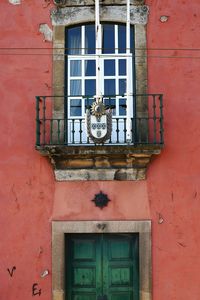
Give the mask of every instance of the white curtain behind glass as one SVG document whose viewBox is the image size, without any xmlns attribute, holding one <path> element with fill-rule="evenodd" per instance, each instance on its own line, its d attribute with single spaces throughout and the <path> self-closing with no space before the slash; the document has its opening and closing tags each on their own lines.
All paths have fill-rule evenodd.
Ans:
<svg viewBox="0 0 200 300">
<path fill-rule="evenodd" d="M 75 30 L 70 30 L 70 36 L 68 44 L 69 50 L 69 54 L 72 55 L 80 55 L 81 53 L 81 29 L 79 28 Z M 81 85 L 81 81 L 80 79 L 76 80 L 75 79 L 70 81 L 70 95 L 72 96 L 76 95 L 80 95 L 82 94 Z M 81 60 L 74 60 L 70 62 L 70 72 L 72 77 L 81 76 Z"/>
</svg>

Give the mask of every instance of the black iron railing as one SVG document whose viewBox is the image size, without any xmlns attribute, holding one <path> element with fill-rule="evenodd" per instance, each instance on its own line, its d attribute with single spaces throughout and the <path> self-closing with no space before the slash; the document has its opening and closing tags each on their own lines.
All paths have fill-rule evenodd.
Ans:
<svg viewBox="0 0 200 300">
<path fill-rule="evenodd" d="M 85 123 L 85 117 L 77 116 L 68 117 L 70 108 L 68 102 L 71 96 L 36 96 L 36 145 L 39 146 L 62 145 L 70 146 L 81 145 L 94 145 L 94 143 L 88 138 Z M 163 94 L 138 94 L 133 96 L 133 116 L 131 119 L 132 129 L 131 127 L 132 139 L 130 145 L 161 145 L 164 143 L 163 138 Z M 112 132 L 110 140 L 105 143 L 108 145 L 127 145 L 126 137 L 127 129 L 127 120 L 125 115 L 119 115 L 119 107 L 118 110 L 118 115 L 116 115 L 116 99 L 120 97 L 125 100 L 125 96 L 116 96 L 104 96 L 103 100 L 107 108 L 111 108 L 113 111 Z M 90 107 L 95 98 L 82 96 L 74 97 L 72 98 L 81 99 L 84 103 L 84 110 Z M 126 112 L 126 105 L 124 101 L 120 108 L 122 112 Z"/>
</svg>

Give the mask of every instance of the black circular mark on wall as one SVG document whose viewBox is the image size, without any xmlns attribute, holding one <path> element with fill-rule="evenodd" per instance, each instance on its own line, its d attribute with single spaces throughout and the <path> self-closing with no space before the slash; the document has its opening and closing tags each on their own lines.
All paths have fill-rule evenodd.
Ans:
<svg viewBox="0 0 200 300">
<path fill-rule="evenodd" d="M 95 205 L 98 207 L 102 209 L 106 206 L 107 206 L 109 201 L 110 201 L 107 195 L 103 193 L 102 192 L 101 190 L 100 193 L 96 194 L 95 195 L 94 199 L 91 200 L 95 203 Z"/>
</svg>

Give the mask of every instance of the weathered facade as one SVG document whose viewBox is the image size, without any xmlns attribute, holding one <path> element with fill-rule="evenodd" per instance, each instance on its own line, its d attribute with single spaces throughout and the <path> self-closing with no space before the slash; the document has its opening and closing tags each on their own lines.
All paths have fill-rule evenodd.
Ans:
<svg viewBox="0 0 200 300">
<path fill-rule="evenodd" d="M 200 238 L 199 229 L 200 205 L 198 148 L 199 144 L 199 59 L 200 43 L 197 38 L 200 24 L 199 18 L 200 8 L 197 0 L 190 4 L 182 0 L 172 1 L 132 0 L 130 19 L 134 36 L 133 40 L 132 63 L 134 78 L 133 98 L 135 104 L 132 119 L 132 143 L 126 143 L 127 122 L 123 114 L 127 95 L 120 92 L 120 80 L 126 80 L 124 73 L 120 70 L 125 54 L 116 52 L 106 58 L 102 54 L 101 58 L 105 68 L 106 60 L 115 60 L 116 77 L 105 72 L 105 80 L 116 80 L 115 101 L 111 95 L 106 98 L 114 102 L 112 135 L 108 143 L 95 145 L 85 137 L 83 112 L 91 97 L 86 97 L 87 80 L 94 80 L 94 76 L 86 73 L 79 76 L 77 69 L 73 72 L 70 63 L 78 60 L 87 67 L 88 61 L 96 60 L 81 49 L 82 58 L 73 56 L 68 51 L 69 28 L 79 28 L 83 34 L 95 20 L 94 0 L 53 1 L 32 1 L 2 0 L 0 12 L 1 116 L 1 132 L 0 203 L 1 207 L 0 220 L 1 241 L 0 246 L 0 288 L 2 300 L 27 299 L 34 298 L 60 300 L 68 299 L 85 300 L 107 299 L 122 300 L 199 299 L 200 290 L 198 282 Z M 115 24 L 115 44 L 120 45 L 120 29 L 123 33 L 126 20 L 126 1 L 105 0 L 100 3 L 100 19 L 106 32 L 106 24 Z M 67 93 L 67 88 L 73 92 L 72 83 L 78 88 L 72 80 L 81 80 L 83 94 L 79 102 L 80 95 Z M 83 37 L 82 45 L 89 48 Z"/>
</svg>

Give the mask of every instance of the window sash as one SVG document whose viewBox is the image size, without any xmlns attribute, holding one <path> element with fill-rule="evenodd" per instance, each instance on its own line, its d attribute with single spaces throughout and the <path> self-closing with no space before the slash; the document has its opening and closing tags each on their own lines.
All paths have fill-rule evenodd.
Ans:
<svg viewBox="0 0 200 300">
<path fill-rule="evenodd" d="M 80 125 L 78 120 L 82 120 L 82 129 L 84 132 L 85 124 L 85 115 L 87 103 L 85 96 L 91 96 L 94 100 L 95 93 L 87 95 L 86 90 L 86 84 L 90 80 L 96 80 L 96 75 L 85 75 L 85 66 L 88 61 L 96 61 L 96 53 L 90 54 L 85 52 L 90 52 L 87 47 L 87 40 L 85 36 L 87 30 L 86 25 L 82 25 L 80 30 L 81 34 L 81 51 L 77 54 L 67 54 L 66 59 L 67 75 L 65 80 L 67 93 L 67 109 L 68 113 L 67 116 L 69 133 L 68 131 L 69 143 L 72 140 L 71 133 L 74 129 L 76 133 L 73 137 L 75 143 L 79 140 L 78 135 L 79 135 Z M 133 53 L 127 54 L 125 53 L 126 45 L 126 37 L 124 40 L 124 49 L 122 43 L 120 45 L 120 30 L 125 32 L 126 28 L 116 24 L 114 25 L 114 53 L 104 53 L 103 46 L 99 55 L 101 70 L 101 83 L 100 90 L 102 95 L 105 96 L 104 103 L 108 103 L 108 98 L 105 92 L 106 85 L 105 87 L 106 80 L 111 80 L 115 86 L 114 94 L 112 98 L 115 103 L 115 107 L 113 110 L 113 132 L 115 135 L 116 119 L 122 117 L 127 119 L 127 106 L 128 98 L 125 92 L 120 96 L 120 85 L 123 79 L 127 86 L 128 75 L 127 73 L 128 63 L 132 65 L 134 61 L 133 58 Z M 104 69 L 104 64 L 109 61 L 113 61 L 115 65 L 115 72 L 112 74 L 105 74 Z M 73 96 L 71 92 L 73 83 L 75 89 L 77 83 L 77 90 L 81 93 Z M 77 106 L 77 110 L 71 105 L 74 101 L 79 99 L 81 104 Z M 124 124 L 120 124 L 122 140 L 124 140 Z M 71 69 L 71 65 L 73 62 L 77 69 L 72 74 Z M 125 61 L 125 65 L 124 70 L 120 72 L 123 68 L 120 65 L 120 61 Z M 132 106 L 131 117 L 133 117 L 134 109 L 133 96 L 132 99 Z M 85 133 L 83 136 L 83 142 L 87 142 L 87 137 Z M 133 81 L 133 72 L 134 64 L 131 70 L 132 74 L 131 77 L 131 81 Z M 131 94 L 133 91 L 133 86 L 131 83 Z M 126 86 L 122 88 L 126 91 Z M 116 138 L 112 136 L 112 141 Z M 80 61 L 80 67 L 79 65 L 78 61 Z M 77 113 L 72 114 L 73 111 Z M 103 33 L 102 35 L 102 41 L 103 39 Z"/>
</svg>

